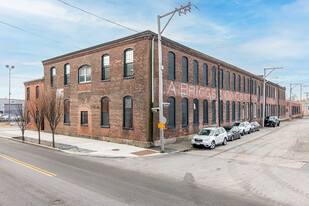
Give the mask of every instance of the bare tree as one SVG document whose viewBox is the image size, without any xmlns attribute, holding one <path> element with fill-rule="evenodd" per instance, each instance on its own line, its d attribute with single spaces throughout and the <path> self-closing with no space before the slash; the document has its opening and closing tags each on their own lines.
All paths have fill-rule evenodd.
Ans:
<svg viewBox="0 0 309 206">
<path fill-rule="evenodd" d="M 25 112 L 23 110 L 22 105 L 19 105 L 16 111 L 16 116 L 17 114 L 15 121 L 16 123 L 19 127 L 21 131 L 22 135 L 22 141 L 24 141 L 25 137 L 24 139 L 25 128 L 26 130 L 26 125 Z"/>
<path fill-rule="evenodd" d="M 40 145 L 41 141 L 40 134 L 41 128 L 44 118 L 44 99 L 41 97 L 39 100 L 31 102 L 31 109 L 29 111 L 31 115 L 31 117 L 35 120 L 34 122 L 38 132 L 38 142 Z"/>
<path fill-rule="evenodd" d="M 44 109 L 43 112 L 44 116 L 48 122 L 52 133 L 52 144 L 54 148 L 55 146 L 54 135 L 57 127 L 63 116 L 63 98 L 59 96 L 61 95 L 56 95 L 56 91 L 50 91 L 48 94 L 47 92 L 43 100 L 43 105 Z"/>
</svg>

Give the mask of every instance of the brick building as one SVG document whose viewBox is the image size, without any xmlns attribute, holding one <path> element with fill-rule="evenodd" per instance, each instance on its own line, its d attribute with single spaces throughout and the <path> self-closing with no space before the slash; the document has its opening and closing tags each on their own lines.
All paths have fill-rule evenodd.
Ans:
<svg viewBox="0 0 309 206">
<path fill-rule="evenodd" d="M 29 129 L 35 130 L 37 129 L 35 125 L 35 119 L 32 118 L 30 112 L 34 107 L 35 104 L 37 104 L 44 94 L 44 78 L 40 78 L 42 79 L 31 80 L 31 81 L 24 82 L 25 90 L 25 112 L 26 124 L 27 122 L 26 128 Z M 44 120 L 41 129 L 44 130 Z"/>
<path fill-rule="evenodd" d="M 57 131 L 66 134 L 83 136 L 98 139 L 142 145 L 148 145 L 159 140 L 158 114 L 150 112 L 152 107 L 158 107 L 158 70 L 157 41 L 156 34 L 150 31 L 146 31 L 134 35 L 57 57 L 43 61 L 44 69 L 44 91 L 55 90 L 63 94 L 65 103 L 63 123 L 59 125 Z M 255 75 L 215 58 L 209 56 L 163 37 L 162 42 L 163 59 L 164 101 L 170 103 L 169 108 L 165 108 L 164 115 L 167 119 L 165 134 L 165 138 L 171 139 L 192 134 L 207 126 L 228 125 L 236 121 L 257 121 L 261 122 L 263 101 L 263 77 Z M 281 118 L 285 117 L 285 88 L 271 82 L 266 83 L 266 115 L 277 115 Z"/>
</svg>

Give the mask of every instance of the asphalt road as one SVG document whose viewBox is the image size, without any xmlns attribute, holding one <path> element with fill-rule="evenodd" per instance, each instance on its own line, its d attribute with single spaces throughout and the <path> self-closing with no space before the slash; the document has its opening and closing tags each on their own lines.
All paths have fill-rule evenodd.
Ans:
<svg viewBox="0 0 309 206">
<path fill-rule="evenodd" d="M 189 173 L 182 181 L 177 181 L 152 175 L 143 174 L 137 171 L 128 170 L 115 166 L 106 165 L 100 162 L 77 156 L 66 154 L 61 152 L 22 143 L 0 138 L 0 206 L 13 205 L 95 205 L 176 205 L 238 205 L 265 205 L 265 203 L 247 198 L 243 196 L 200 186 L 194 183 Z"/>
</svg>

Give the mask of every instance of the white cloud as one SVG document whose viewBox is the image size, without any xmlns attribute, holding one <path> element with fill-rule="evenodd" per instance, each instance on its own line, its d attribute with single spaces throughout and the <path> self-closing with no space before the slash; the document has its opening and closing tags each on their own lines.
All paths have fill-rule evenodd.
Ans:
<svg viewBox="0 0 309 206">
<path fill-rule="evenodd" d="M 51 18 L 60 19 L 70 21 L 79 21 L 80 17 L 72 15 L 65 9 L 63 7 L 57 6 L 48 1 L 30 0 L 1 0 L 0 3 L 0 8 L 4 9 L 3 11 L 6 13 L 17 15 L 25 14 L 29 16 L 37 16 Z"/>
</svg>

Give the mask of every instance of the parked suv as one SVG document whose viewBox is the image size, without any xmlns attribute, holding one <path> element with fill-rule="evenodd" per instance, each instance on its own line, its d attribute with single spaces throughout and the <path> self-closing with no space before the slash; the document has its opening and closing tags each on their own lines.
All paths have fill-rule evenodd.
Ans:
<svg viewBox="0 0 309 206">
<path fill-rule="evenodd" d="M 276 126 L 280 126 L 280 121 L 278 117 L 276 116 L 268 116 L 265 118 L 264 125 L 267 126 L 271 126 L 275 127 Z"/>
<path fill-rule="evenodd" d="M 251 132 L 251 124 L 248 122 L 236 122 L 231 126 L 238 126 L 240 130 L 240 132 L 242 136 L 247 133 L 250 134 Z"/>
<path fill-rule="evenodd" d="M 193 137 L 191 141 L 191 145 L 194 147 L 203 146 L 208 148 L 213 149 L 219 144 L 226 145 L 228 137 L 227 138 L 227 133 L 224 128 L 220 127 L 209 127 L 201 130 L 198 134 Z"/>
</svg>

